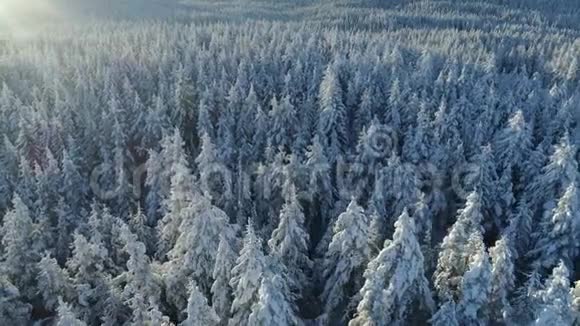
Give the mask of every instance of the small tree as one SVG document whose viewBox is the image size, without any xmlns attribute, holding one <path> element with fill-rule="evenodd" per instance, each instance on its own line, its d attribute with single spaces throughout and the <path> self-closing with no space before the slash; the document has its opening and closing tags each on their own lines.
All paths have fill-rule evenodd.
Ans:
<svg viewBox="0 0 580 326">
<path fill-rule="evenodd" d="M 252 223 L 248 223 L 246 232 L 240 254 L 232 271 L 232 278 L 230 284 L 233 289 L 234 299 L 232 303 L 231 312 L 232 316 L 229 321 L 228 326 L 244 326 L 248 324 L 249 317 L 252 311 L 252 306 L 258 301 L 259 297 L 258 293 L 260 286 L 268 265 L 262 250 L 262 246 L 261 239 L 255 234 Z"/>
<path fill-rule="evenodd" d="M 33 230 L 33 224 L 29 209 L 17 194 L 15 194 L 12 203 L 13 208 L 4 215 L 3 223 L 0 234 L 2 235 L 1 241 L 2 251 L 1 261 L 3 274 L 8 277 L 19 290 L 24 297 L 33 298 L 36 293 L 35 284 L 37 272 L 36 268 L 36 264 L 40 258 L 38 253 L 34 252 L 30 236 Z"/>
<path fill-rule="evenodd" d="M 454 301 L 446 301 L 432 317 L 429 321 L 433 326 L 461 326 L 457 318 L 456 305 Z"/>
<path fill-rule="evenodd" d="M 534 315 L 538 309 L 539 303 L 539 298 L 537 294 L 542 288 L 541 280 L 541 276 L 537 270 L 533 270 L 527 277 L 527 279 L 523 285 L 518 288 L 515 292 L 513 300 L 514 306 L 514 312 L 515 318 L 525 324 L 531 323 L 535 317 Z"/>
<path fill-rule="evenodd" d="M 321 297 L 324 304 L 324 312 L 330 321 L 347 317 L 343 315 L 351 297 L 358 292 L 362 285 L 362 272 L 370 259 L 371 251 L 371 245 L 369 241 L 370 230 L 369 226 L 370 220 L 362 208 L 353 199 L 344 213 L 340 214 L 334 226 L 332 239 L 325 256 L 323 266 L 323 276 L 326 281 Z"/>
<path fill-rule="evenodd" d="M 286 267 L 288 271 L 292 284 L 290 286 L 298 289 L 307 287 L 309 280 L 309 273 L 312 267 L 312 262 L 308 256 L 309 246 L 309 236 L 304 229 L 305 217 L 298 200 L 293 186 L 293 190 L 280 213 L 280 219 L 278 227 L 273 231 L 272 236 L 268 243 L 272 255 L 277 256 Z"/>
<path fill-rule="evenodd" d="M 307 159 L 305 165 L 309 175 L 309 184 L 307 185 L 309 193 L 312 199 L 311 207 L 319 217 L 322 230 L 327 227 L 330 222 L 333 203 L 334 189 L 331 180 L 331 166 L 328 159 L 325 154 L 319 137 L 315 136 L 312 140 L 312 144 L 308 148 L 306 154 Z"/>
<path fill-rule="evenodd" d="M 498 134 L 495 147 L 497 152 L 496 156 L 499 162 L 499 166 L 503 169 L 516 167 L 521 170 L 523 168 L 522 164 L 526 161 L 532 149 L 532 134 L 530 128 L 525 120 L 523 112 L 519 110 L 512 116 L 508 122 L 508 125 Z"/>
<path fill-rule="evenodd" d="M 50 256 L 51 255 L 47 251 L 38 264 L 38 268 L 39 272 L 37 278 L 38 288 L 43 300 L 45 308 L 55 312 L 59 305 L 58 298 L 61 297 L 68 299 L 72 299 L 74 296 L 72 285 L 72 281 L 67 274 L 58 264 L 56 260 Z"/>
<path fill-rule="evenodd" d="M 170 172 L 162 172 L 170 175 L 170 190 L 168 196 L 163 202 L 163 207 L 164 215 L 158 225 L 160 241 L 157 255 L 163 257 L 175 244 L 180 233 L 180 227 L 182 223 L 188 216 L 191 212 L 190 207 L 194 201 L 196 192 L 193 187 L 194 183 L 194 179 L 188 163 L 183 152 L 183 144 L 178 132 L 176 131 L 174 138 L 175 144 L 166 146 L 165 153 L 167 151 L 165 159 L 171 163 L 170 168 Z"/>
<path fill-rule="evenodd" d="M 59 302 L 57 319 L 56 326 L 86 326 L 87 324 L 81 320 L 77 318 L 70 305 L 66 303 L 60 297 L 58 300 Z"/>
<path fill-rule="evenodd" d="M 190 292 L 186 312 L 187 318 L 179 325 L 184 326 L 213 326 L 218 325 L 220 319 L 212 307 L 209 306 L 206 298 L 200 291 L 196 284 L 192 281 L 189 286 Z"/>
<path fill-rule="evenodd" d="M 235 241 L 235 239 L 228 239 L 225 232 L 221 234 L 219 244 L 216 256 L 216 261 L 214 266 L 213 275 L 212 274 L 214 281 L 211 288 L 212 300 L 212 304 L 216 312 L 221 319 L 221 325 L 226 325 L 230 315 L 230 311 L 232 303 L 232 288 L 229 281 L 232 279 L 232 269 L 234 268 L 238 254 L 238 248 L 231 243 Z"/>
<path fill-rule="evenodd" d="M 343 101 L 343 91 L 340 84 L 337 70 L 335 65 L 329 64 L 327 67 L 320 85 L 319 96 L 320 109 L 319 126 L 319 135 L 327 154 L 327 157 L 331 158 L 331 163 L 337 162 L 335 160 L 344 154 L 344 147 L 347 139 L 345 118 L 345 107 Z"/>
<path fill-rule="evenodd" d="M 434 276 L 434 284 L 439 296 L 441 299 L 452 298 L 457 298 L 462 277 L 468 268 L 468 260 L 466 260 L 466 248 L 468 243 L 469 237 L 473 232 L 482 230 L 480 224 L 483 219 L 480 196 L 478 192 L 474 191 L 468 197 L 464 208 L 459 212 L 459 216 L 449 232 L 445 237 L 442 242 L 436 269 Z"/>
<path fill-rule="evenodd" d="M 536 313 L 535 325 L 571 325 L 574 319 L 574 314 L 572 308 L 572 297 L 570 287 L 569 272 L 564 262 L 560 261 L 560 263 L 553 269 L 552 273 L 545 283 L 544 289 L 538 292 L 538 296 L 540 300 L 540 306 Z"/>
<path fill-rule="evenodd" d="M 490 295 L 490 304 L 491 318 L 497 322 L 506 322 L 510 321 L 512 310 L 509 298 L 515 282 L 514 267 L 514 260 L 512 251 L 510 238 L 505 235 L 497 241 L 494 247 L 490 249 L 490 253 L 492 264 L 492 287 Z"/>
<path fill-rule="evenodd" d="M 67 262 L 67 268 L 68 272 L 71 276 L 76 293 L 76 301 L 80 308 L 81 318 L 91 324 L 97 322 L 100 318 L 99 314 L 103 312 L 105 308 L 107 299 L 110 297 L 108 290 L 106 267 L 106 263 L 108 259 L 108 252 L 98 237 L 93 237 L 89 240 L 79 233 L 74 233 L 72 256 Z"/>
<path fill-rule="evenodd" d="M 572 266 L 578 252 L 580 237 L 580 217 L 577 191 L 577 187 L 575 183 L 570 183 L 550 215 L 546 215 L 541 224 L 541 233 L 538 235 L 539 239 L 535 247 L 529 254 L 538 257 L 535 265 L 549 268 L 555 265 L 559 260 L 563 260 L 568 266 Z"/>
<path fill-rule="evenodd" d="M 197 198 L 196 203 L 185 209 L 184 218 L 178 228 L 178 236 L 174 246 L 168 254 L 169 261 L 164 266 L 167 272 L 165 283 L 169 292 L 168 298 L 178 310 L 183 310 L 187 301 L 187 280 L 194 279 L 204 295 L 209 295 L 213 281 L 212 276 L 215 265 L 215 254 L 218 250 L 221 232 L 229 232 L 228 216 L 220 209 L 212 205 L 207 198 L 201 196 Z"/>
<path fill-rule="evenodd" d="M 277 325 L 286 325 L 291 326 L 302 325 L 302 321 L 296 316 L 291 300 L 287 296 L 288 290 L 284 280 L 280 275 L 269 275 L 262 279 L 260 288 L 258 294 L 259 299 L 252 307 L 252 311 L 249 317 L 248 325 L 264 326 Z"/>
<path fill-rule="evenodd" d="M 408 322 L 409 314 L 413 311 L 413 307 L 420 303 L 430 313 L 434 307 L 428 281 L 425 276 L 423 255 L 418 241 L 416 237 L 414 224 L 405 209 L 395 224 L 395 230 L 392 241 L 386 241 L 384 249 L 370 262 L 365 273 L 365 283 L 360 292 L 361 299 L 357 311 L 357 317 L 350 322 L 349 326 L 366 325 L 379 325 L 402 324 Z"/>
<path fill-rule="evenodd" d="M 145 245 L 147 253 L 153 252 L 154 242 L 155 244 L 154 237 L 155 237 L 154 230 L 149 226 L 147 221 L 147 217 L 142 210 L 140 205 L 138 206 L 136 212 L 133 214 L 131 216 L 128 223 L 131 231 L 137 236 L 137 240 Z"/>
<path fill-rule="evenodd" d="M 20 291 L 7 279 L 5 275 L 0 275 L 0 325 L 24 325 L 28 324 L 32 307 L 28 304 L 24 303 L 24 298 L 21 298 Z"/>
<path fill-rule="evenodd" d="M 459 303 L 458 309 L 460 313 L 460 320 L 462 325 L 482 325 L 489 319 L 486 313 L 485 309 L 490 300 L 492 270 L 488 255 L 482 245 L 476 253 L 470 258 L 469 268 L 464 275 L 461 284 L 461 299 Z M 482 244 L 480 236 L 476 234 L 470 238 L 470 242 L 477 242 Z"/>
<path fill-rule="evenodd" d="M 572 307 L 574 311 L 575 317 L 575 321 L 576 323 L 580 323 L 580 281 L 576 281 L 575 286 L 572 290 L 572 294 L 573 298 Z"/>
<path fill-rule="evenodd" d="M 137 235 L 131 232 L 127 226 L 123 225 L 121 228 L 121 239 L 124 244 L 123 251 L 129 255 L 127 262 L 127 270 L 116 278 L 125 285 L 121 293 L 122 298 L 133 311 L 133 321 L 135 322 L 140 319 L 135 317 L 142 315 L 146 315 L 149 301 L 157 302 L 159 298 L 160 286 L 158 277 L 153 273 L 149 259 L 146 253 L 145 245 L 139 241 Z"/>
</svg>

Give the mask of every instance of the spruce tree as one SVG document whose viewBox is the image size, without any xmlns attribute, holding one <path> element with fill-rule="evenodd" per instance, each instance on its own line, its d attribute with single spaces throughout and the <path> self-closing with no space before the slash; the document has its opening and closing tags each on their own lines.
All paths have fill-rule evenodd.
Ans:
<svg viewBox="0 0 580 326">
<path fill-rule="evenodd" d="M 481 232 L 482 228 L 480 224 L 483 219 L 481 200 L 478 192 L 472 192 L 468 197 L 466 202 L 464 208 L 460 210 L 457 219 L 443 240 L 439 254 L 436 270 L 434 274 L 434 286 L 438 293 L 440 299 L 446 299 L 457 298 L 460 291 L 459 289 L 463 275 L 468 269 L 468 265 L 467 248 L 470 235 L 474 232 Z"/>
<path fill-rule="evenodd" d="M 489 303 L 492 286 L 492 269 L 487 252 L 482 245 L 476 252 L 473 252 L 469 259 L 469 266 L 461 281 L 461 297 L 458 306 L 458 310 L 460 317 L 460 323 L 466 325 L 485 325 L 489 319 L 486 308 Z M 470 238 L 470 242 L 481 242 L 480 235 L 479 237 L 476 232 L 475 237 Z"/>
<path fill-rule="evenodd" d="M 563 260 L 568 266 L 572 266 L 578 254 L 578 246 L 580 227 L 580 219 L 577 192 L 577 187 L 575 183 L 570 183 L 555 207 L 552 211 L 551 215 L 546 215 L 541 224 L 540 232 L 537 236 L 538 240 L 533 250 L 528 254 L 537 257 L 535 263 L 538 266 L 549 268 L 556 265 L 558 261 Z"/>
<path fill-rule="evenodd" d="M 252 308 L 259 298 L 259 290 L 260 286 L 268 267 L 267 260 L 263 253 L 261 240 L 255 233 L 252 223 L 248 223 L 247 229 L 244 237 L 243 244 L 240 255 L 236 261 L 236 265 L 232 270 L 232 277 L 230 284 L 233 289 L 233 299 L 231 310 L 231 317 L 228 323 L 229 326 L 242 326 L 248 324 L 250 314 L 252 313 Z"/>
<path fill-rule="evenodd" d="M 347 307 L 352 296 L 356 294 L 363 285 L 362 274 L 371 257 L 371 245 L 369 241 L 370 231 L 369 226 L 370 220 L 361 206 L 353 199 L 344 213 L 340 214 L 333 227 L 333 236 L 323 260 L 323 277 L 326 282 L 321 297 L 324 306 L 323 310 L 326 318 L 331 323 L 346 318 L 345 313 Z"/>
<path fill-rule="evenodd" d="M 261 282 L 260 288 L 258 292 L 258 301 L 252 306 L 252 310 L 248 320 L 248 325 L 264 326 L 275 325 L 281 325 L 296 326 L 304 324 L 296 314 L 291 299 L 287 297 L 288 290 L 284 280 L 280 275 L 273 275 L 271 274 L 264 277 Z"/>
<path fill-rule="evenodd" d="M 187 302 L 187 283 L 183 283 L 191 279 L 195 280 L 204 295 L 209 295 L 213 280 L 212 276 L 216 259 L 215 254 L 219 249 L 220 233 L 229 232 L 228 217 L 223 211 L 211 204 L 207 198 L 202 196 L 197 199 L 196 204 L 186 208 L 187 212 L 178 228 L 179 232 L 174 246 L 167 254 L 169 261 L 163 266 L 167 274 L 165 281 L 168 293 L 168 300 L 174 304 L 176 308 L 182 310 Z"/>
<path fill-rule="evenodd" d="M 22 297 L 19 290 L 9 281 L 5 275 L 0 275 L 0 324 L 5 325 L 25 325 L 29 323 L 31 315 L 32 307 L 31 305 L 26 303 L 26 298 Z"/>
<path fill-rule="evenodd" d="M 227 325 L 230 313 L 233 297 L 232 293 L 233 291 L 230 281 L 232 278 L 232 269 L 234 268 L 238 256 L 237 239 L 230 239 L 225 232 L 221 234 L 217 252 L 216 255 L 216 259 L 212 276 L 214 280 L 211 288 L 212 300 L 212 305 L 216 312 L 220 318 L 220 325 Z"/>
<path fill-rule="evenodd" d="M 0 262 L 2 267 L 2 272 L 14 286 L 19 289 L 22 296 L 29 299 L 35 298 L 36 293 L 36 288 L 35 288 L 37 271 L 36 264 L 40 259 L 40 253 L 34 251 L 30 235 L 32 234 L 33 228 L 33 224 L 29 209 L 17 194 L 15 194 L 12 201 L 13 208 L 4 215 L 1 231 L 1 239 L 2 253 Z"/>
<path fill-rule="evenodd" d="M 309 234 L 304 230 L 305 217 L 294 189 L 281 210 L 278 227 L 273 231 L 272 236 L 268 243 L 271 255 L 276 256 L 285 265 L 292 283 L 290 286 L 300 292 L 300 289 L 306 288 L 310 281 L 310 272 L 312 268 L 312 262 L 309 257 Z"/>
<path fill-rule="evenodd" d="M 457 311 L 455 302 L 451 300 L 444 303 L 439 309 L 432 317 L 429 321 L 431 325 L 436 326 L 457 326 L 461 325 L 458 320 Z"/>
<path fill-rule="evenodd" d="M 77 318 L 77 317 L 69 304 L 65 302 L 59 297 L 59 302 L 57 320 L 55 326 L 86 326 L 87 324 L 83 321 Z"/>
<path fill-rule="evenodd" d="M 319 94 L 320 111 L 319 122 L 319 136 L 325 148 L 327 155 L 330 159 L 331 163 L 335 163 L 337 158 L 345 154 L 346 133 L 345 114 L 345 108 L 343 102 L 343 91 L 340 84 L 337 68 L 333 64 L 329 64 L 326 69 L 320 85 Z"/>
<path fill-rule="evenodd" d="M 512 253 L 511 240 L 506 234 L 496 242 L 494 247 L 490 249 L 490 253 L 492 265 L 492 275 L 489 308 L 491 314 L 491 318 L 496 322 L 510 322 L 512 317 L 512 309 L 510 301 L 510 296 L 515 284 L 514 265 L 514 254 Z"/>
<path fill-rule="evenodd" d="M 38 273 L 37 280 L 39 292 L 42 298 L 45 307 L 52 311 L 56 311 L 59 305 L 58 298 L 60 297 L 69 300 L 74 299 L 74 290 L 72 287 L 72 281 L 66 271 L 60 267 L 55 259 L 47 252 L 38 263 Z"/>
<path fill-rule="evenodd" d="M 539 302 L 539 308 L 536 312 L 536 316 L 535 325 L 571 325 L 574 319 L 574 315 L 572 307 L 573 298 L 571 293 L 569 276 L 569 272 L 564 262 L 560 261 L 560 263 L 553 269 L 551 274 L 544 284 L 544 289 L 538 292 Z"/>
<path fill-rule="evenodd" d="M 189 286 L 189 290 L 190 294 L 188 299 L 186 311 L 187 318 L 179 324 L 182 326 L 213 326 L 218 325 L 220 319 L 212 307 L 209 306 L 207 300 L 196 285 L 194 281 L 192 281 Z"/>
<path fill-rule="evenodd" d="M 364 274 L 366 282 L 360 291 L 361 300 L 358 305 L 356 317 L 348 324 L 352 326 L 361 325 L 380 325 L 403 324 L 408 323 L 413 313 L 416 313 L 416 305 L 421 305 L 430 313 L 434 306 L 429 287 L 429 283 L 425 276 L 424 260 L 419 243 L 416 237 L 415 224 L 405 209 L 395 224 L 395 231 L 392 240 L 385 241 L 385 246 L 377 256 L 369 264 Z"/>
</svg>

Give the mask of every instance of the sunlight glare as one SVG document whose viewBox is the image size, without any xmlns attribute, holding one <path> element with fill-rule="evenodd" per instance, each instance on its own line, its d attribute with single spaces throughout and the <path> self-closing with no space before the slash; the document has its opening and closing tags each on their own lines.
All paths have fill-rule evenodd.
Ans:
<svg viewBox="0 0 580 326">
<path fill-rule="evenodd" d="M 43 23 L 54 20 L 59 18 L 58 11 L 54 5 L 54 1 L 50 0 L 0 0 L 0 31 L 8 32 L 10 34 L 18 37 L 29 36 L 38 32 L 41 28 Z"/>
</svg>

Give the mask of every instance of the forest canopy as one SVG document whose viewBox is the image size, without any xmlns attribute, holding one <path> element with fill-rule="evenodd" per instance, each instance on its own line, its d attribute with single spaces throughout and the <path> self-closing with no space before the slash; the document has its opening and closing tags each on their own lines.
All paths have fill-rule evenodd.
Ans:
<svg viewBox="0 0 580 326">
<path fill-rule="evenodd" d="M 0 4 L 0 325 L 247 325 L 576 325 L 580 323 L 580 216 L 578 155 L 580 106 L 580 6 L 576 0 L 461 1 L 457 0 L 391 1 L 356 0 L 248 1 L 80 1 L 69 7 L 66 0 L 45 1 L 46 7 L 6 0 Z"/>
</svg>

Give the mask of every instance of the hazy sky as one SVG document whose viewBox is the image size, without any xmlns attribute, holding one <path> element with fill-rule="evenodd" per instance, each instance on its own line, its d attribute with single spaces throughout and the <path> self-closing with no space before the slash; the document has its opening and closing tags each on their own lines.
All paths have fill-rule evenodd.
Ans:
<svg viewBox="0 0 580 326">
<path fill-rule="evenodd" d="M 60 15 L 63 11 L 54 0 L 0 0 L 0 28 L 15 34 L 25 34 L 32 33 L 48 20 L 60 20 Z"/>
<path fill-rule="evenodd" d="M 35 32 L 48 22 L 62 22 L 73 21 L 87 16 L 104 18 L 157 17 L 171 14 L 178 9 L 177 4 L 182 0 L 0 0 L 0 30 L 8 30 L 11 34 L 24 36 Z"/>
</svg>

